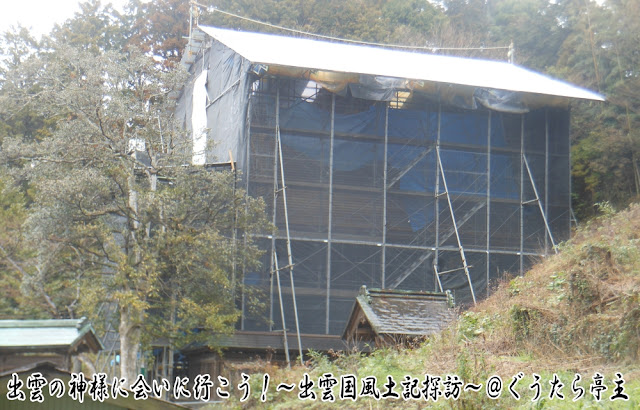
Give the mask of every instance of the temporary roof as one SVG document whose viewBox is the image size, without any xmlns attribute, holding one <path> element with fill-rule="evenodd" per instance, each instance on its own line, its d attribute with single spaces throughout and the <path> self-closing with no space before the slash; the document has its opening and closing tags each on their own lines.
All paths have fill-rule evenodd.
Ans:
<svg viewBox="0 0 640 410">
<path fill-rule="evenodd" d="M 427 336 L 440 330 L 455 318 L 455 312 L 451 305 L 452 301 L 447 293 L 368 289 L 363 286 L 356 300 L 342 337 L 346 339 L 357 339 L 360 328 L 370 328 L 375 335 Z"/>
<path fill-rule="evenodd" d="M 73 349 L 85 342 L 92 350 L 97 352 L 102 349 L 102 345 L 89 322 L 85 318 L 80 319 L 40 320 L 0 320 L 0 350 L 20 350 Z"/>
<path fill-rule="evenodd" d="M 216 40 L 224 44 L 253 63 L 357 74 L 363 74 L 460 85 L 590 100 L 605 101 L 602 95 L 521 67 L 505 62 L 438 55 L 371 46 L 357 45 L 267 34 L 236 31 L 205 26 L 200 26 L 201 30 Z"/>
</svg>

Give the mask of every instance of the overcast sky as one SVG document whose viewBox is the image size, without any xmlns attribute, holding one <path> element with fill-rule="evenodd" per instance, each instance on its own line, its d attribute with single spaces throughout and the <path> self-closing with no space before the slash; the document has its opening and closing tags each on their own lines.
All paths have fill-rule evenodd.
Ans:
<svg viewBox="0 0 640 410">
<path fill-rule="evenodd" d="M 15 25 L 19 22 L 24 26 L 30 29 L 31 32 L 38 37 L 44 34 L 48 34 L 55 23 L 61 23 L 68 19 L 73 17 L 75 13 L 79 11 L 78 0 L 0 0 L 0 32 L 4 32 L 8 30 L 11 25 Z M 127 0 L 102 0 L 103 4 L 111 3 L 116 9 L 121 11 Z"/>
</svg>

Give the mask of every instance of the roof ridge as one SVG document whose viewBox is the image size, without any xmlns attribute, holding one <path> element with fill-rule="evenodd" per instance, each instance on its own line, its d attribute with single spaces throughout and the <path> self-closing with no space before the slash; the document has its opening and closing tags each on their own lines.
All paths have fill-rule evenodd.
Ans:
<svg viewBox="0 0 640 410">
<path fill-rule="evenodd" d="M 0 328 L 33 328 L 56 327 L 68 327 L 81 328 L 87 320 L 85 317 L 77 319 L 28 319 L 20 320 L 22 319 L 0 320 Z"/>
</svg>

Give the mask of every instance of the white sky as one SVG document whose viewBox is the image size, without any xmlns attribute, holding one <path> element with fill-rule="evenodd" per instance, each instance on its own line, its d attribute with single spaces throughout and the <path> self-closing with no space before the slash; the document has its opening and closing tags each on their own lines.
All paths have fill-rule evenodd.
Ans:
<svg viewBox="0 0 640 410">
<path fill-rule="evenodd" d="M 30 29 L 31 33 L 37 37 L 50 32 L 55 23 L 62 23 L 66 20 L 73 17 L 75 13 L 79 11 L 78 0 L 0 0 L 0 32 L 3 33 L 9 29 L 11 25 L 15 25 L 19 22 L 24 26 Z M 102 0 L 101 3 L 106 4 L 111 3 L 115 9 L 121 11 L 127 0 Z"/>
</svg>

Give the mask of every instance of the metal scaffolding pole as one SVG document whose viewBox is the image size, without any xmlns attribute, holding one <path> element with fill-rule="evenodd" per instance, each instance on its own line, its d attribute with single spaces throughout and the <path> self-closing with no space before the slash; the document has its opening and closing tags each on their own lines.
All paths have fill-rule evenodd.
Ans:
<svg viewBox="0 0 640 410">
<path fill-rule="evenodd" d="M 442 274 L 438 271 L 438 267 L 435 265 L 434 264 L 434 269 L 436 281 L 440 292 L 444 292 L 442 284 L 440 278 L 440 274 Z"/>
<path fill-rule="evenodd" d="M 272 259 L 274 262 L 273 268 L 276 276 L 278 293 L 279 299 L 279 303 L 281 315 L 282 328 L 283 334 L 283 338 L 285 354 L 287 365 L 290 369 L 290 358 L 287 333 L 285 317 L 283 303 L 281 285 L 279 273 L 280 270 L 278 265 L 277 258 L 277 254 L 274 252 L 272 255 Z"/>
<path fill-rule="evenodd" d="M 330 311 L 331 269 L 332 236 L 333 188 L 333 166 L 334 160 L 335 112 L 335 94 L 332 94 L 330 143 L 329 170 L 329 192 L 327 244 L 326 288 L 326 305 L 325 328 L 325 333 L 329 335 Z"/>
<path fill-rule="evenodd" d="M 387 225 L 387 197 L 388 161 L 388 127 L 389 103 L 386 103 L 385 108 L 385 119 L 384 142 L 384 158 L 383 181 L 383 221 L 382 244 L 381 278 L 381 288 L 386 289 L 386 247 Z"/>
<path fill-rule="evenodd" d="M 452 223 L 454 228 L 459 250 L 463 265 L 464 270 L 468 281 L 471 292 L 472 298 L 475 305 L 476 303 L 476 299 L 471 279 L 465 254 L 464 249 L 462 245 L 457 226 L 454 211 L 450 197 L 447 185 L 446 178 L 443 167 L 440 152 L 439 145 L 436 149 L 438 165 L 439 165 L 441 175 L 444 189 L 448 204 L 451 215 Z"/>
<path fill-rule="evenodd" d="M 245 172 L 244 176 L 245 180 L 245 195 L 249 195 L 250 180 L 251 156 L 251 124 L 252 118 L 253 94 L 249 92 L 244 132 L 246 137 L 245 166 Z M 246 297 L 244 287 L 242 286 L 241 300 L 240 302 L 241 308 L 240 329 L 244 331 L 245 321 L 245 309 Z M 246 264 L 243 255 L 242 275 L 241 282 L 244 286 L 244 283 L 246 272 Z M 245 232 L 243 235 L 243 248 L 246 249 L 247 241 L 247 236 Z M 245 202 L 245 216 L 248 212 L 248 202 Z"/>
<path fill-rule="evenodd" d="M 232 276 L 231 281 L 232 299 L 235 305 L 236 297 L 236 279 L 237 271 L 237 242 L 238 230 L 237 226 L 238 216 L 238 208 L 234 206 L 235 210 L 234 211 L 232 238 L 233 245 L 232 252 L 233 257 L 232 266 Z M 230 149 L 229 152 L 230 162 L 233 174 L 234 179 L 233 186 L 233 197 L 236 198 L 237 184 L 237 171 L 236 166 L 233 159 L 232 151 Z"/>
<path fill-rule="evenodd" d="M 569 137 L 565 140 L 567 141 L 568 163 L 567 162 L 568 168 L 567 172 L 569 176 L 568 199 L 568 205 L 570 212 L 568 226 L 569 237 L 571 237 L 572 232 L 571 227 L 572 219 L 575 224 L 575 228 L 579 227 L 578 226 L 578 222 L 573 210 L 571 197 L 572 187 L 572 182 L 571 165 L 572 161 L 571 152 L 571 141 Z M 567 132 L 567 135 L 571 135 L 571 123 L 569 120 Z"/>
<path fill-rule="evenodd" d="M 574 224 L 574 226 L 577 230 L 578 226 L 578 222 L 574 212 L 572 208 L 570 208 L 570 227 L 571 229 L 571 224 Z"/>
<path fill-rule="evenodd" d="M 440 174 L 440 170 L 439 163 L 436 163 L 436 172 L 434 196 L 435 230 L 435 246 L 433 262 L 433 268 L 435 276 L 441 292 L 443 291 L 440 280 L 438 276 L 439 265 L 439 246 L 440 242 L 439 237 L 439 225 L 440 217 L 439 202 L 440 194 L 439 190 Z M 441 132 L 441 105 L 439 102 L 438 106 L 437 127 L 436 146 L 437 152 L 439 152 Z"/>
<path fill-rule="evenodd" d="M 520 147 L 520 227 L 519 232 L 520 236 L 519 259 L 519 274 L 522 275 L 524 274 L 523 258 L 524 246 L 524 115 L 521 114 L 521 124 Z"/>
<path fill-rule="evenodd" d="M 387 248 L 406 249 L 429 251 L 435 251 L 435 246 L 427 246 L 387 243 Z M 373 241 L 338 239 L 334 238 L 333 243 L 336 244 L 362 245 L 373 246 L 380 246 L 379 242 Z M 291 235 L 291 241 L 302 241 L 327 243 L 325 238 L 301 236 L 295 236 Z M 503 250 L 494 248 L 490 250 L 492 254 L 499 254 L 519 256 L 519 250 Z M 479 253 L 486 254 L 486 249 L 484 246 L 480 248 L 475 248 L 467 246 L 464 251 L 467 253 Z M 529 251 L 525 251 L 522 253 L 526 256 L 543 257 L 544 253 Z M 454 232 L 452 227 L 445 235 L 441 235 L 441 239 L 440 244 L 444 243 Z M 457 247 L 440 245 L 439 249 L 443 251 L 458 251 Z M 257 235 L 252 235 L 255 238 L 271 239 L 271 236 Z M 466 216 L 458 221 L 458 229 L 462 226 L 465 220 Z M 478 210 L 474 207 L 465 215 L 469 215 Z M 484 207 L 486 203 L 482 202 L 476 206 Z M 287 239 L 283 237 L 282 239 Z"/>
<path fill-rule="evenodd" d="M 549 126 L 548 109 L 545 109 L 545 162 L 544 185 L 544 210 L 545 212 L 543 216 L 546 221 L 548 218 L 548 202 L 549 194 L 548 190 L 549 186 Z M 545 256 L 549 255 L 548 254 L 548 238 L 545 234 L 545 244 L 544 242 Z"/>
<path fill-rule="evenodd" d="M 491 143 L 492 121 L 492 112 L 489 111 L 488 118 L 487 149 L 487 175 L 486 182 L 487 180 L 486 197 L 486 296 L 489 297 L 490 268 L 490 243 L 491 221 L 490 215 L 491 209 L 490 203 L 491 181 Z"/>
<path fill-rule="evenodd" d="M 276 122 L 276 131 L 280 162 L 280 172 L 282 187 L 285 223 L 287 241 L 288 265 L 287 267 L 289 270 L 294 312 L 300 359 L 301 364 L 304 364 L 304 360 L 301 341 L 299 322 L 295 292 L 295 288 L 293 274 L 293 264 L 291 246 L 291 241 L 289 225 L 286 188 L 284 173 L 284 168 L 282 154 L 282 148 L 279 125 L 279 116 Z"/>
<path fill-rule="evenodd" d="M 278 135 L 279 117 L 280 93 L 278 83 L 276 83 L 276 134 L 274 139 L 273 170 L 273 190 L 272 213 L 272 222 L 273 226 L 276 226 L 277 199 L 278 197 L 278 158 L 279 154 L 278 145 Z M 274 272 L 271 272 L 270 281 L 269 319 L 270 319 L 269 325 L 270 331 L 273 330 L 273 307 L 274 302 L 273 297 L 274 290 L 273 277 Z M 271 251 L 270 255 L 271 259 L 270 263 L 270 267 L 275 266 L 273 258 L 276 253 L 276 239 L 275 235 L 271 235 Z"/>
</svg>

